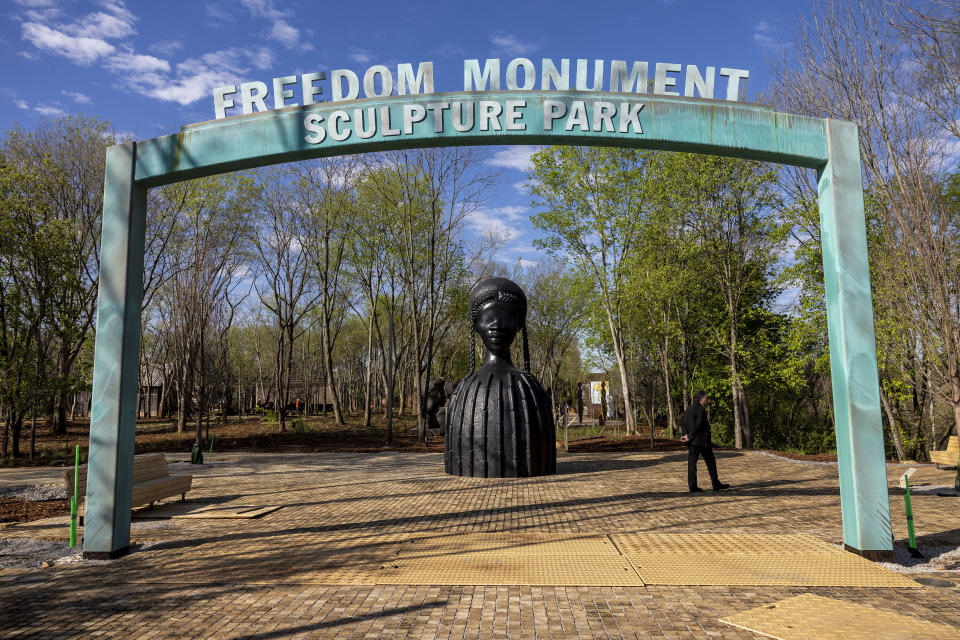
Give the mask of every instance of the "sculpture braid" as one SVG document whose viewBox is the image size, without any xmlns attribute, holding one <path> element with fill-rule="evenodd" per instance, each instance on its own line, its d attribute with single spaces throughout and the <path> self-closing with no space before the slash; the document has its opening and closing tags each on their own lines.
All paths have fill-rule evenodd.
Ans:
<svg viewBox="0 0 960 640">
<path fill-rule="evenodd" d="M 470 370 L 472 374 L 476 369 L 476 333 L 471 326 L 470 335 Z"/>
<path fill-rule="evenodd" d="M 530 368 L 530 361 L 528 341 L 527 334 L 527 328 L 525 322 L 522 327 L 523 339 L 522 344 L 523 352 L 523 356 L 524 370 L 529 373 L 531 369 Z"/>
</svg>

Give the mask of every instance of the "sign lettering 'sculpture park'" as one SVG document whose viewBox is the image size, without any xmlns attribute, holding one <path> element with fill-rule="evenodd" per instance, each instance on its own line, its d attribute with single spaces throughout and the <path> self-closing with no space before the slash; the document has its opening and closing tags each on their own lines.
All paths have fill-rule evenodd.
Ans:
<svg viewBox="0 0 960 640">
<path fill-rule="evenodd" d="M 748 70 L 708 66 L 702 71 L 698 66 L 669 63 L 656 63 L 596 60 L 543 59 L 539 71 L 532 60 L 515 57 L 503 68 L 499 59 L 486 59 L 482 67 L 478 59 L 463 61 L 464 92 L 517 91 L 554 90 L 607 93 L 594 99 L 528 99 L 519 93 L 516 100 L 494 101 L 479 95 L 433 102 L 418 100 L 395 107 L 353 105 L 331 110 L 331 105 L 361 98 L 381 98 L 393 95 L 427 96 L 434 93 L 433 62 L 397 64 L 396 73 L 384 65 L 369 66 L 362 78 L 347 68 L 330 72 L 329 102 L 323 100 L 326 71 L 273 78 L 271 84 L 255 81 L 213 89 L 215 118 L 300 106 L 323 105 L 324 110 L 309 110 L 303 119 L 304 141 L 314 146 L 328 140 L 342 142 L 354 136 L 359 139 L 412 135 L 422 127 L 439 134 L 449 131 L 460 133 L 502 131 L 530 132 L 536 129 L 548 132 L 559 126 L 565 131 L 606 132 L 625 134 L 643 134 L 640 115 L 645 105 L 629 98 L 629 94 L 652 94 L 713 99 L 720 88 L 726 100 L 738 100 L 741 80 L 749 78 Z"/>
</svg>

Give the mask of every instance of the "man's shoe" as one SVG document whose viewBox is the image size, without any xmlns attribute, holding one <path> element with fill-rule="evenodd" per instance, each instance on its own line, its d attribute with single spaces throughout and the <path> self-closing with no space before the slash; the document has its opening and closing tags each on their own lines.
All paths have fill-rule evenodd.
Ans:
<svg viewBox="0 0 960 640">
<path fill-rule="evenodd" d="M 689 489 L 689 492 L 694 493 L 701 492 L 705 491 L 704 490 L 698 487 L 693 487 Z"/>
<path fill-rule="evenodd" d="M 713 488 L 713 491 L 716 492 L 730 488 L 730 485 L 728 484 L 721 483 Z"/>
</svg>

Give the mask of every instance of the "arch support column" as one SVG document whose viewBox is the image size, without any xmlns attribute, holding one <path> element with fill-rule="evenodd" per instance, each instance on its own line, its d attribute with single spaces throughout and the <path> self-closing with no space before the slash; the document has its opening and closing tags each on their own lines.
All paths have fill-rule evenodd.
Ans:
<svg viewBox="0 0 960 640">
<path fill-rule="evenodd" d="M 120 557 L 129 551 L 134 446 L 139 357 L 140 319 L 144 255 L 146 189 L 134 183 L 137 145 L 134 141 L 109 148 L 106 156 L 93 384 L 83 547 L 83 557 L 99 559 Z"/>
<path fill-rule="evenodd" d="M 844 544 L 847 549 L 874 560 L 892 560 L 893 551 L 883 431 L 880 409 L 879 386 L 858 135 L 857 127 L 853 123 L 826 119 L 828 162 L 818 173 L 818 188 L 833 397 Z"/>
</svg>

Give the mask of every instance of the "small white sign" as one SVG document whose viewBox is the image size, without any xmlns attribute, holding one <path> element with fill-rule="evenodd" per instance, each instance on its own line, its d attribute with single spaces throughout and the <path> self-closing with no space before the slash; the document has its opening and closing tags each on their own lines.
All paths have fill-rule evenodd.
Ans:
<svg viewBox="0 0 960 640">
<path fill-rule="evenodd" d="M 907 481 L 910 476 L 918 469 L 915 468 L 909 468 L 906 473 L 901 476 L 899 482 L 899 486 L 904 489 L 908 488 L 907 487 Z"/>
</svg>

